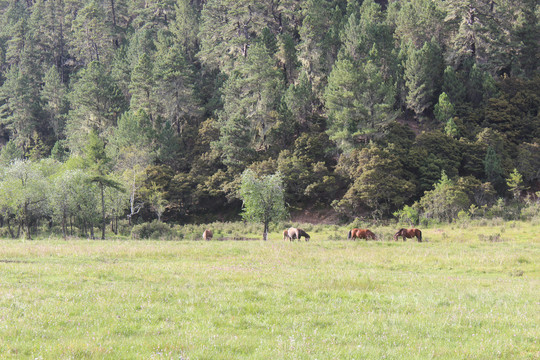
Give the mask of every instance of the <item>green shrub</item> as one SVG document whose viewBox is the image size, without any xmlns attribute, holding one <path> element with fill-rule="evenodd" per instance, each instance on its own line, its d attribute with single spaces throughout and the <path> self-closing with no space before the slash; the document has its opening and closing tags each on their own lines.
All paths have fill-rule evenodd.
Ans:
<svg viewBox="0 0 540 360">
<path fill-rule="evenodd" d="M 134 226 L 131 232 L 131 237 L 138 240 L 145 239 L 171 240 L 174 236 L 174 233 L 170 226 L 162 222 L 155 220 L 155 221 Z"/>
</svg>

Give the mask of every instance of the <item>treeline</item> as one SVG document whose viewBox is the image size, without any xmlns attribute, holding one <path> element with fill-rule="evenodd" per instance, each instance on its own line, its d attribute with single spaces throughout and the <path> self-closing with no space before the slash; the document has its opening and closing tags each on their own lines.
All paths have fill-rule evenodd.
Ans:
<svg viewBox="0 0 540 360">
<path fill-rule="evenodd" d="M 496 206 L 498 199 L 521 199 L 537 190 L 540 177 L 540 145 L 539 6 L 537 1 L 445 0 L 364 1 L 340 0 L 105 0 L 0 1 L 0 150 L 2 196 L 1 214 L 4 225 L 15 221 L 29 232 L 38 219 L 49 219 L 67 231 L 68 224 L 90 231 L 119 217 L 141 222 L 155 217 L 177 223 L 205 221 L 237 216 L 241 207 L 237 194 L 242 172 L 249 168 L 262 175 L 280 172 L 286 187 L 286 202 L 293 208 L 332 206 L 346 218 L 362 216 L 381 218 L 413 209 L 425 217 L 438 217 L 430 206 L 440 202 L 432 193 L 443 185 L 452 189 L 447 195 L 453 210 L 439 217 L 451 220 L 459 212 Z M 83 186 L 94 195 L 74 200 L 67 211 L 49 197 L 63 193 L 56 187 L 48 187 L 48 214 L 27 210 L 31 202 L 8 203 L 19 187 L 21 169 L 72 187 Z M 89 207 L 97 214 L 86 215 L 82 208 Z"/>
</svg>

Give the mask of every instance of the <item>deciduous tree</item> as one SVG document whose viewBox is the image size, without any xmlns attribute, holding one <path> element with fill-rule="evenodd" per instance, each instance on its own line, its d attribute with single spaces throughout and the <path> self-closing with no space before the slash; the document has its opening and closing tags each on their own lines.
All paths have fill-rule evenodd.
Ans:
<svg viewBox="0 0 540 360">
<path fill-rule="evenodd" d="M 253 222 L 261 222 L 263 225 L 263 240 L 267 240 L 269 227 L 270 223 L 282 220 L 286 217 L 287 213 L 284 201 L 284 190 L 281 176 L 278 172 L 277 174 L 258 177 L 253 171 L 248 169 L 242 175 L 242 179 L 239 194 L 243 202 L 243 210 L 242 215 L 245 220 Z"/>
</svg>

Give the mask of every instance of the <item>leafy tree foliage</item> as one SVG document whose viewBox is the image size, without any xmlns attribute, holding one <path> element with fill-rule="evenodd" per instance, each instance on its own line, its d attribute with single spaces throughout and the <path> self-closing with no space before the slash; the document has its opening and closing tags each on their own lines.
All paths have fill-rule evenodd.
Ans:
<svg viewBox="0 0 540 360">
<path fill-rule="evenodd" d="M 409 199 L 414 192 L 415 186 L 412 182 L 405 179 L 404 170 L 397 157 L 386 150 L 373 144 L 359 151 L 352 163 L 348 164 L 349 170 L 347 170 L 351 176 L 352 184 L 342 199 L 333 203 L 333 206 L 342 212 L 352 215 L 359 212 L 361 208 L 366 206 L 373 211 L 373 215 L 376 217 L 387 215 L 394 211 L 402 204 Z"/>
<path fill-rule="evenodd" d="M 6 211 L 6 215 L 14 219 L 24 231 L 27 239 L 31 240 L 31 230 L 37 219 L 42 215 L 46 213 L 49 205 L 48 201 L 49 185 L 39 165 L 26 160 L 20 160 L 14 162 L 6 169 L 0 185 L 0 192 L 2 195 L 2 203 L 0 207 Z"/>
<path fill-rule="evenodd" d="M 469 198 L 463 188 L 457 183 L 449 178 L 443 170 L 440 180 L 434 185 L 433 190 L 427 191 L 424 196 L 420 199 L 420 205 L 426 218 L 431 218 L 440 221 L 451 221 L 456 218 L 459 211 L 468 209 L 470 204 Z"/>
<path fill-rule="evenodd" d="M 243 202 L 243 211 L 242 215 L 245 220 L 253 222 L 261 222 L 263 225 L 263 240 L 267 240 L 268 236 L 269 225 L 273 222 L 283 220 L 287 214 L 284 199 L 284 190 L 280 173 L 259 177 L 251 170 L 249 169 L 242 174 L 242 179 L 239 194 Z"/>
</svg>

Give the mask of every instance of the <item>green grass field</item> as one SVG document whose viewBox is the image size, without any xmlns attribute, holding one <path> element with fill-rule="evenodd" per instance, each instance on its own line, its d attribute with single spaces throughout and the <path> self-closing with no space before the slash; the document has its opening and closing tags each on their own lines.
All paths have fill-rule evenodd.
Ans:
<svg viewBox="0 0 540 360">
<path fill-rule="evenodd" d="M 539 359 L 540 353 L 540 226 L 529 223 L 499 223 L 484 226 L 431 228 L 424 231 L 425 243 L 388 241 L 394 228 L 378 228 L 385 241 L 349 241 L 336 239 L 346 228 L 317 226 L 310 227 L 311 242 L 284 242 L 276 230 L 268 241 L 148 241 L 114 240 L 106 241 L 43 239 L 34 241 L 0 240 L 0 358 L 65 359 L 103 358 L 110 359 L 435 359 Z"/>
</svg>

